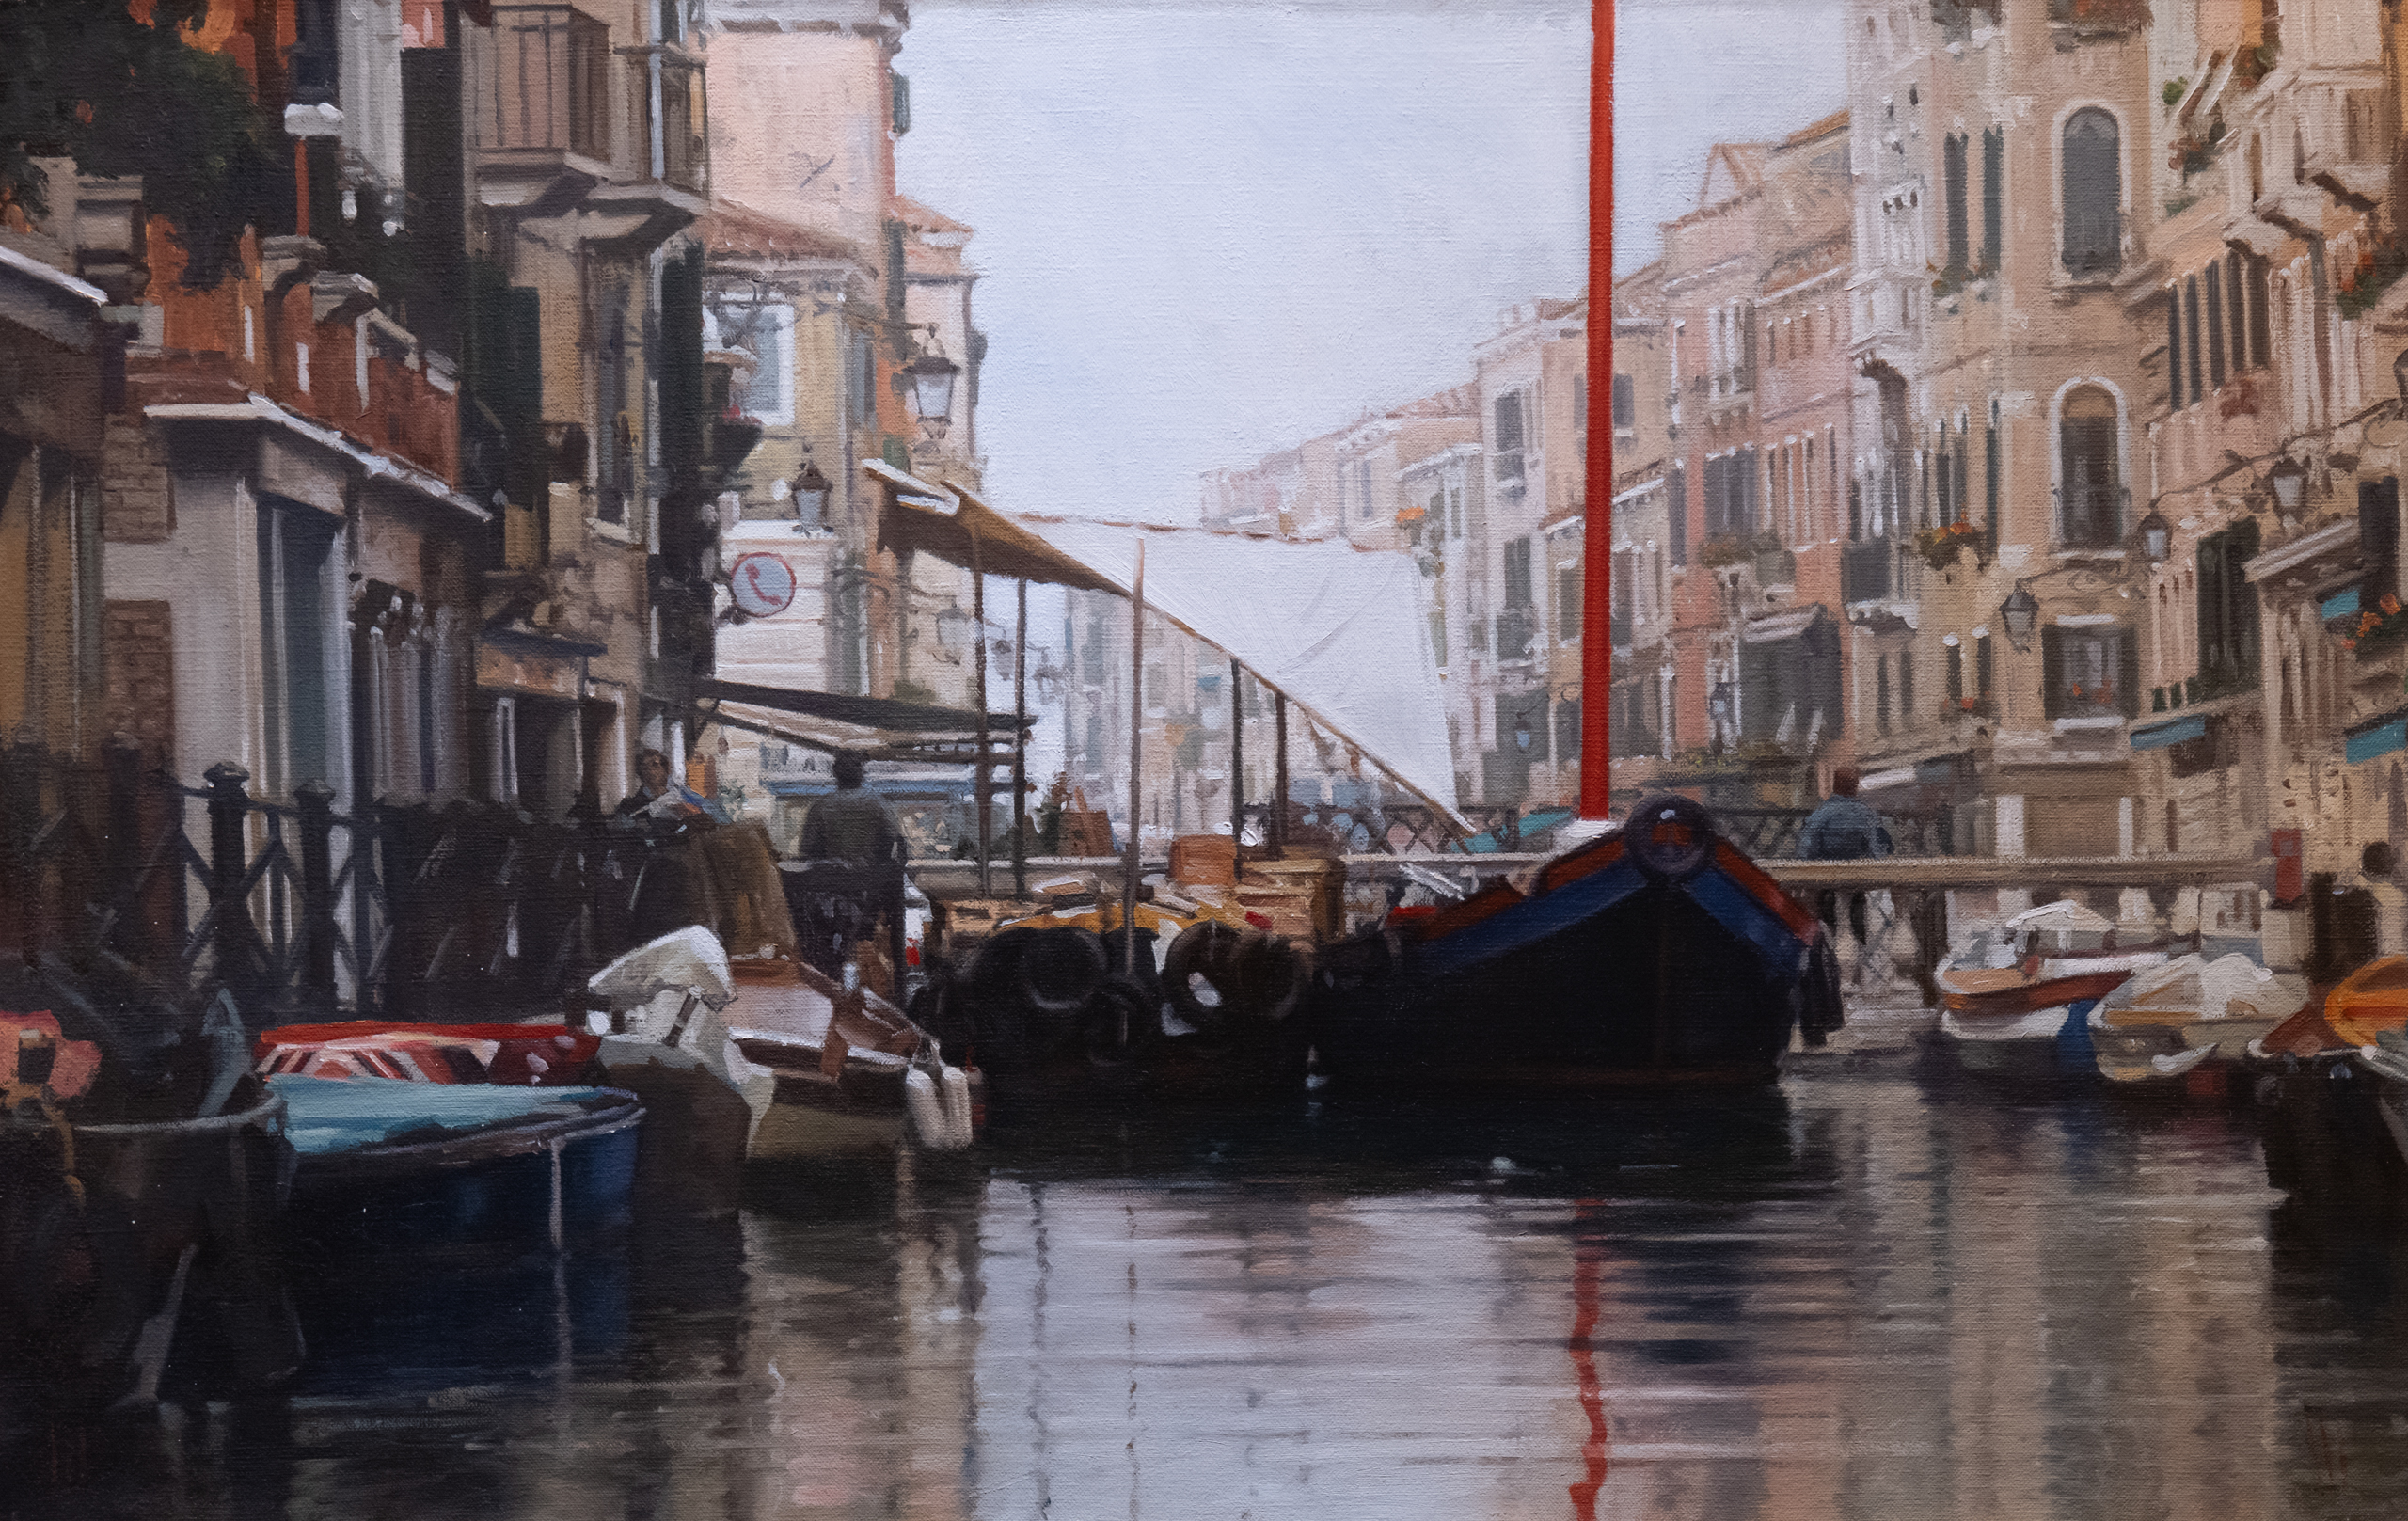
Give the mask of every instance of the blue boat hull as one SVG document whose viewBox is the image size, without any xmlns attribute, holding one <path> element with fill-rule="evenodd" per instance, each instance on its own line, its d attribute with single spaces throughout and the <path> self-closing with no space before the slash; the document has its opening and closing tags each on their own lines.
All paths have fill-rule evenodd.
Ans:
<svg viewBox="0 0 2408 1521">
<path fill-rule="evenodd" d="M 1683 810 L 1685 858 L 1667 867 L 1614 838 L 1551 865 L 1528 895 L 1503 888 L 1442 912 L 1419 935 L 1368 939 L 1332 951 L 1311 1020 L 1318 1064 L 1335 1085 L 1450 1087 L 1499 1084 L 1522 1088 L 1771 1080 L 1798 1028 L 1815 1038 L 1839 1024 L 1836 970 L 1819 927 L 1747 859 L 1703 832 L 1702 810 Z"/>
<path fill-rule="evenodd" d="M 631 1221 L 642 1108 L 633 1095 L 607 1089 L 515 1090 L 544 1096 L 534 1113 L 446 1133 L 423 1127 L 361 1144 L 312 1143 L 308 1099 L 295 1098 L 295 1132 L 302 1151 L 294 1176 L 290 1215 L 293 1234 L 321 1246 L 393 1251 L 542 1251 L 623 1229 Z M 393 1084 L 395 1102 L 443 1091 L 431 1085 Z M 289 1098 L 309 1079 L 277 1079 Z M 328 1085 L 357 1091 L 366 1080 Z"/>
</svg>

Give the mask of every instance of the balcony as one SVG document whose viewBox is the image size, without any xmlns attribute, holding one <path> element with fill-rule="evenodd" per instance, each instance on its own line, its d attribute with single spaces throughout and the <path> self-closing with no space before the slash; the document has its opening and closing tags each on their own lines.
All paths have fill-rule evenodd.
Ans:
<svg viewBox="0 0 2408 1521">
<path fill-rule="evenodd" d="M 708 152 L 702 65 L 671 46 L 614 49 L 605 23 L 565 5 L 496 6 L 491 27 L 464 26 L 466 108 L 479 197 L 484 205 L 531 217 L 581 216 L 577 234 L 591 241 L 656 244 L 700 214 L 706 187 Z"/>
<path fill-rule="evenodd" d="M 1841 567 L 1842 601 L 1848 604 L 1886 600 L 1896 594 L 1895 553 L 1893 541 L 1885 536 L 1842 544 Z"/>
<path fill-rule="evenodd" d="M 610 56 L 607 25 L 567 6 L 496 7 L 490 30 L 467 30 L 470 135 L 486 180 L 536 182 L 550 181 L 563 168 L 578 167 L 596 180 L 607 176 L 610 148 L 607 107 Z"/>
</svg>

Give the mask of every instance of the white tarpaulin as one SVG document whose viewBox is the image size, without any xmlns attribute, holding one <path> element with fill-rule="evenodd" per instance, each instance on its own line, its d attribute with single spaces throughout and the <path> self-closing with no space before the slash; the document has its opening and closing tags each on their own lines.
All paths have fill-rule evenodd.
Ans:
<svg viewBox="0 0 2408 1521">
<path fill-rule="evenodd" d="M 976 541 L 978 566 L 990 574 L 1132 594 L 1140 539 L 1145 543 L 1145 605 L 1188 632 L 1223 651 L 1374 767 L 1460 822 L 1442 693 L 1429 641 L 1428 584 L 1412 559 L 1402 553 L 1357 549 L 1341 542 L 1300 542 L 1225 531 L 1002 513 L 955 486 L 930 487 L 872 461 L 863 467 L 895 488 L 882 531 L 887 547 L 925 550 L 957 564 L 972 564 L 971 540 Z"/>
</svg>

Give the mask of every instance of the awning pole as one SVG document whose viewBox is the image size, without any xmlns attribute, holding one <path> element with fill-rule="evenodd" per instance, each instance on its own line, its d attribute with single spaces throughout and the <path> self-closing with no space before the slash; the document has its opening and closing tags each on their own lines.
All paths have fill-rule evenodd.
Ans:
<svg viewBox="0 0 2408 1521">
<path fill-rule="evenodd" d="M 1230 677 L 1229 711 L 1231 737 L 1230 777 L 1233 858 L 1233 880 L 1243 880 L 1242 858 L 1245 798 L 1244 765 L 1244 723 L 1242 695 L 1243 668 L 1233 656 L 1229 664 Z"/>
<path fill-rule="evenodd" d="M 1015 898 L 1024 899 L 1027 895 L 1026 802 L 1026 746 L 1029 734 L 1023 717 L 1026 712 L 1026 653 L 1028 635 L 1028 613 L 1027 580 L 1017 580 L 1017 626 L 1014 665 L 1014 739 L 1012 771 L 1013 805 L 1013 863 Z"/>
<path fill-rule="evenodd" d="M 1121 924 L 1124 939 L 1124 972 L 1133 979 L 1136 974 L 1135 909 L 1137 901 L 1141 862 L 1139 830 L 1142 792 L 1141 770 L 1142 753 L 1145 541 L 1139 536 L 1131 602 L 1132 623 L 1130 770 L 1128 787 L 1128 821 Z M 1123 1010 L 1121 1037 L 1124 1046 L 1128 1036 Z"/>
<path fill-rule="evenodd" d="M 1283 693 L 1274 690 L 1275 733 L 1274 779 L 1275 795 L 1272 800 L 1270 841 L 1275 858 L 1283 859 L 1286 842 L 1289 786 L 1287 717 L 1287 701 Z"/>
<path fill-rule="evenodd" d="M 975 673 L 974 685 L 976 713 L 975 735 L 978 758 L 974 780 L 979 894 L 982 898 L 991 897 L 990 800 L 992 758 L 990 753 L 989 706 L 982 570 L 979 564 L 978 540 L 974 529 L 969 537 L 973 577 Z"/>
</svg>

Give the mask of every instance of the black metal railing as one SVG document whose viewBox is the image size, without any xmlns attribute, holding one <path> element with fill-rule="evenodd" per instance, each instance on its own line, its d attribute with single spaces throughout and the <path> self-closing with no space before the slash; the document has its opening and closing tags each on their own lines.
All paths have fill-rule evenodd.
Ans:
<svg viewBox="0 0 2408 1521">
<path fill-rule="evenodd" d="M 505 803 L 368 804 L 344 815 L 325 784 L 303 784 L 287 801 L 253 796 L 246 770 L 230 763 L 211 768 L 198 787 L 145 764 L 132 747 L 110 747 L 97 762 L 67 760 L 16 746 L 0 754 L 0 954 L 88 964 L 96 955 L 181 1001 L 224 988 L 253 1020 L 325 1017 L 340 1011 L 417 1018 L 555 1007 L 596 968 L 651 935 L 693 921 L 691 908 L 710 895 L 698 842 L 598 819 L 540 821 Z"/>
</svg>

